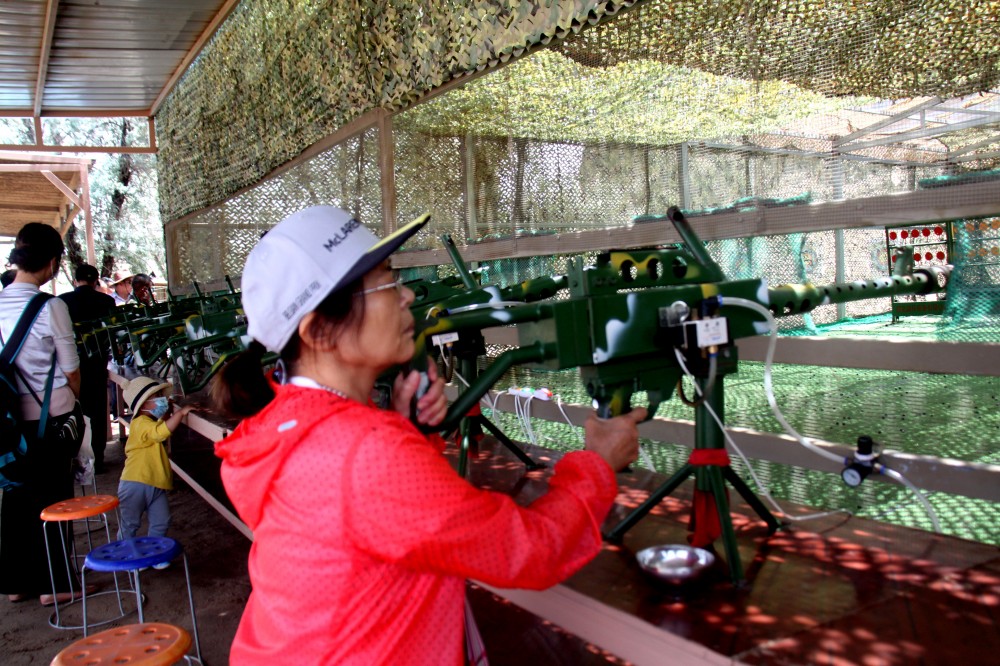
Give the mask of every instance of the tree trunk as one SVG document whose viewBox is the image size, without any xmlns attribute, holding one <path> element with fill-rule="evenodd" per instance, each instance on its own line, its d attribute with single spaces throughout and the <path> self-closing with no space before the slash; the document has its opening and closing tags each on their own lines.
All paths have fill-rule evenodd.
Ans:
<svg viewBox="0 0 1000 666">
<path fill-rule="evenodd" d="M 81 245 L 77 230 L 75 225 L 70 225 L 64 238 L 64 242 L 66 249 L 66 254 L 71 272 L 80 264 L 86 263 L 86 256 Z"/>
<path fill-rule="evenodd" d="M 118 176 L 116 185 L 111 196 L 111 221 L 108 225 L 104 235 L 103 252 L 100 271 L 102 276 L 111 276 L 114 270 L 116 259 L 114 253 L 115 229 L 120 223 L 124 213 L 124 208 L 128 199 L 128 187 L 134 173 L 133 155 L 126 153 L 121 153 L 118 159 Z M 123 146 L 127 145 L 127 137 L 131 128 L 129 120 L 122 118 L 121 122 L 120 141 L 119 145 Z"/>
</svg>

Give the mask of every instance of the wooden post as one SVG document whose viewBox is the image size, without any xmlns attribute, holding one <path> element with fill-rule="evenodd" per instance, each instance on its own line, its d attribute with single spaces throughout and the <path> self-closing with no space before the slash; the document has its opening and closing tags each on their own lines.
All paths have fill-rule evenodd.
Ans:
<svg viewBox="0 0 1000 666">
<path fill-rule="evenodd" d="M 397 227 L 396 216 L 396 198 L 394 174 L 394 146 L 392 126 L 392 116 L 383 110 L 377 109 L 377 124 L 379 136 L 379 163 L 382 207 L 383 229 L 383 235 L 388 235 Z"/>
</svg>

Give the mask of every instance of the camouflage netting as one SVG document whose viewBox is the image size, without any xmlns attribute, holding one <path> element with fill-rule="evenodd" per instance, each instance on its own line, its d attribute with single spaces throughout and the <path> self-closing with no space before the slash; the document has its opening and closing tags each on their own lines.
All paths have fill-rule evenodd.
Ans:
<svg viewBox="0 0 1000 666">
<path fill-rule="evenodd" d="M 860 434 L 870 435 L 883 449 L 974 463 L 1000 464 L 1000 450 L 995 446 L 1000 428 L 1000 378 L 928 374 L 924 373 L 777 365 L 774 370 L 775 397 L 788 421 L 803 433 L 829 441 L 853 443 Z M 928 515 L 906 487 L 867 481 L 857 488 L 848 488 L 837 475 L 753 459 L 753 467 L 769 492 L 779 499 L 826 510 L 844 510 L 884 522 L 929 530 L 933 528 Z M 741 362 L 739 372 L 726 378 L 726 424 L 761 432 L 782 433 L 762 392 L 762 363 Z M 939 516 L 943 533 L 1000 546 L 995 502 L 934 491 L 927 497 Z M 546 386 L 565 402 L 579 404 L 588 401 L 577 371 L 536 372 L 517 367 L 500 379 L 496 388 Z M 531 428 L 544 447 L 570 451 L 582 445 L 580 430 L 563 422 L 534 419 Z M 660 472 L 670 474 L 686 462 L 689 450 L 666 442 L 645 442 L 649 462 Z M 499 404 L 506 411 L 490 414 L 512 438 L 521 441 L 528 437 L 513 412 L 513 397 L 503 398 Z M 689 420 L 693 411 L 674 398 L 660 405 L 659 416 Z M 733 468 L 753 487 L 757 488 L 741 459 L 733 455 Z"/>
<path fill-rule="evenodd" d="M 1000 76 L 1000 16 L 995 2 L 973 0 L 847 1 L 814 0 L 729 2 L 683 2 L 660 0 L 643 3 L 629 18 L 559 46 L 564 53 L 585 65 L 606 67 L 641 57 L 718 74 L 753 80 L 781 80 L 827 95 L 865 95 L 889 99 L 919 95 L 957 96 L 994 87 Z"/>
<path fill-rule="evenodd" d="M 449 232 L 459 245 L 630 226 L 635 216 L 662 213 L 674 203 L 695 214 L 696 229 L 710 238 L 758 237 L 751 240 L 713 241 L 711 251 L 731 278 L 762 275 L 772 282 L 866 278 L 886 271 L 889 261 L 885 235 L 877 228 L 762 237 L 738 214 L 767 208 L 883 196 L 936 187 L 935 207 L 948 208 L 964 196 L 949 184 L 991 180 L 1000 161 L 1000 95 L 995 90 L 997 67 L 996 13 L 981 3 L 922 2 L 903 11 L 885 3 L 701 3 L 648 1 L 618 12 L 633 3 L 510 3 L 502 10 L 489 3 L 426 8 L 418 22 L 404 3 L 312 3 L 298 12 L 279 12 L 280 2 L 243 2 L 156 118 L 161 133 L 161 201 L 166 219 L 228 196 L 350 120 L 375 107 L 392 109 L 393 180 L 378 171 L 378 130 L 373 128 L 215 207 L 167 226 L 173 288 L 237 273 L 254 238 L 289 211 L 311 203 L 333 203 L 358 211 L 365 223 L 380 226 L 387 188 L 398 224 L 430 210 L 433 224 L 408 249 L 439 249 L 439 235 Z M 782 327 L 811 326 L 888 310 L 887 298 L 817 313 L 814 321 L 782 321 Z M 549 43 L 502 68 L 413 106 L 420 94 L 462 74 Z M 996 277 L 988 270 L 959 270 L 956 284 L 991 293 Z M 954 299 L 949 307 L 956 320 L 981 313 L 982 298 Z M 915 35 L 916 25 L 951 25 L 946 35 Z M 853 227 L 859 209 L 845 209 L 835 227 Z M 374 30 L 346 29 L 346 17 L 359 17 Z M 458 23 L 464 32 L 436 42 L 433 36 Z"/>
<path fill-rule="evenodd" d="M 216 34 L 157 114 L 162 218 L 167 221 L 218 202 L 256 181 L 318 140 L 371 109 L 402 109 L 445 82 L 517 57 L 529 49 L 550 43 L 585 68 L 607 69 L 640 60 L 730 77 L 765 87 L 779 80 L 823 95 L 893 98 L 935 95 L 952 98 L 989 90 L 1000 80 L 999 14 L 994 2 L 946 0 L 835 2 L 814 0 L 666 1 L 526 0 L 451 2 L 332 0 L 303 3 L 286 0 L 244 0 Z M 670 69 L 660 83 L 622 79 L 623 87 L 605 89 L 605 101 L 623 114 L 644 112 L 655 96 L 671 101 L 679 115 L 686 115 L 686 105 L 707 102 L 697 89 L 672 84 Z M 571 131 L 589 118 L 570 116 L 568 127 L 545 115 L 514 113 L 517 121 L 546 122 L 573 141 L 584 138 Z M 720 122 L 738 121 L 753 102 L 734 91 L 718 109 Z M 601 25 L 568 41 L 562 39 L 592 24 Z M 594 99 L 593 113 L 607 113 L 607 106 Z M 612 22 L 608 20 L 632 4 L 640 5 Z M 695 132 L 683 139 L 715 137 Z"/>
<path fill-rule="evenodd" d="M 635 0 L 558 2 L 535 0 L 498 3 L 488 0 L 426 3 L 422 0 L 396 0 L 374 3 L 364 0 L 337 0 L 298 2 L 291 0 L 243 0 L 217 32 L 156 115 L 159 150 L 160 201 L 163 220 L 171 220 L 217 202 L 254 183 L 319 140 L 370 109 L 400 109 L 448 81 L 521 55 L 526 49 L 559 38 L 614 15 Z"/>
<path fill-rule="evenodd" d="M 616 246 L 624 234 L 665 224 L 634 218 L 664 213 L 671 204 L 684 208 L 728 278 L 764 277 L 771 283 L 862 279 L 890 271 L 890 224 L 933 230 L 943 212 L 963 208 L 971 192 L 1000 206 L 1000 7 L 983 1 L 649 0 L 644 2 L 546 1 L 402 2 L 243 0 L 157 115 L 161 198 L 170 254 L 170 282 L 175 288 L 237 275 L 255 238 L 289 212 L 312 203 L 341 204 L 374 229 L 432 212 L 432 223 L 406 249 L 440 250 L 439 236 L 448 232 L 466 252 L 481 254 L 485 281 L 502 285 L 567 270 L 561 240 L 596 231 L 583 255 Z M 869 425 L 890 448 L 996 464 L 996 378 L 786 366 L 775 371 L 780 401 L 806 433 L 847 444 Z M 995 209 L 950 222 L 951 244 L 922 247 L 918 266 L 951 261 L 956 267 L 944 317 L 915 317 L 891 324 L 889 299 L 856 302 L 779 320 L 786 334 L 809 334 L 855 323 L 872 333 L 1000 342 L 997 308 L 1000 232 Z M 856 510 L 918 526 L 924 518 L 904 490 L 867 484 L 858 492 L 845 492 L 836 476 L 763 463 L 774 495 L 808 504 Z M 994 503 L 936 493 L 932 498 L 955 534 L 998 544 Z M 728 385 L 731 423 L 768 432 L 780 431 L 760 399 L 760 365 L 745 364 Z M 556 383 L 567 401 L 587 402 L 577 371 L 541 377 L 516 367 L 512 383 Z M 353 120 L 359 132 L 251 188 L 256 182 Z M 819 208 L 829 226 L 802 223 L 791 232 L 760 232 L 759 221 L 776 210 L 806 220 Z M 655 466 L 664 473 L 677 469 L 687 451 L 671 445 L 654 449 Z M 411 259 L 406 277 L 453 274 L 455 269 Z M 932 194 L 927 212 L 897 211 L 892 202 Z M 548 239 L 548 250 L 527 256 L 495 250 Z M 673 400 L 669 416 L 690 419 L 690 410 Z M 558 432 L 563 447 L 572 448 L 577 434 Z M 919 410 L 887 412 L 901 400 Z M 379 171 L 390 156 L 393 173 Z"/>
<path fill-rule="evenodd" d="M 331 204 L 343 207 L 371 226 L 377 232 L 381 232 L 381 205 L 379 197 L 378 129 L 369 129 L 272 179 L 233 198 L 224 204 L 200 215 L 184 224 L 167 226 L 166 231 L 171 289 L 178 294 L 192 291 L 194 282 L 215 284 L 225 276 L 241 276 L 246 256 L 262 234 L 290 213 L 310 205 Z"/>
</svg>

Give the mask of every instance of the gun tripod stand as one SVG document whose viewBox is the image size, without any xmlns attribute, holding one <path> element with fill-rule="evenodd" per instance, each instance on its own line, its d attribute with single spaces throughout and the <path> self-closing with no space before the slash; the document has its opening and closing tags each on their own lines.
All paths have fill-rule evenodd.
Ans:
<svg viewBox="0 0 1000 666">
<path fill-rule="evenodd" d="M 498 426 L 481 414 L 478 402 L 461 421 L 459 427 L 460 442 L 458 464 L 458 472 L 461 477 L 465 478 L 467 472 L 469 452 L 474 449 L 473 440 L 486 430 L 490 432 L 494 437 L 523 463 L 529 471 L 542 468 L 544 465 L 535 461 L 522 449 L 501 431 Z M 475 358 L 461 358 L 458 362 L 461 367 L 463 375 L 471 380 L 476 378 L 478 372 Z"/>
<path fill-rule="evenodd" d="M 740 583 L 744 577 L 731 517 L 725 483 L 730 484 L 768 525 L 768 535 L 773 534 L 780 526 L 779 522 L 741 478 L 729 466 L 723 431 L 709 413 L 709 405 L 722 422 L 724 401 L 723 378 L 721 372 L 706 399 L 695 407 L 695 448 L 687 462 L 604 537 L 609 541 L 620 542 L 626 532 L 676 489 L 690 476 L 694 475 L 697 492 L 708 493 L 713 500 L 718 517 L 731 577 L 734 584 Z M 697 378 L 698 385 L 704 390 L 706 381 L 702 378 Z"/>
</svg>

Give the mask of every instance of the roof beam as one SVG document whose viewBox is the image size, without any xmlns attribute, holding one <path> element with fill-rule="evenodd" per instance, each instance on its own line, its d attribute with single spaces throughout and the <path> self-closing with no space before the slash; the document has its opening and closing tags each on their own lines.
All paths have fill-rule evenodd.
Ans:
<svg viewBox="0 0 1000 666">
<path fill-rule="evenodd" d="M 39 117 L 43 118 L 60 117 L 82 118 L 87 117 L 105 118 L 120 117 L 127 117 L 144 118 L 148 117 L 148 112 L 144 109 L 105 108 L 99 109 L 89 109 L 78 107 L 73 108 L 67 107 L 47 107 L 37 116 L 33 116 L 32 109 L 22 108 L 0 109 L 0 117 L 11 117 L 20 118 Z"/>
<path fill-rule="evenodd" d="M 82 205 L 79 196 L 51 171 L 47 170 L 42 170 L 42 175 L 54 186 L 74 205 L 78 207 Z"/>
<path fill-rule="evenodd" d="M 0 144 L 0 150 L 9 151 L 55 152 L 94 153 L 117 153 L 140 154 L 155 154 L 158 149 L 154 146 L 99 146 L 47 145 L 32 145 Z"/>
<path fill-rule="evenodd" d="M 10 203 L 0 201 L 0 210 L 11 210 L 26 211 L 44 213 L 51 213 L 54 207 L 50 205 L 33 205 Z"/>
<path fill-rule="evenodd" d="M 857 143 L 849 146 L 840 146 L 841 151 L 850 152 L 877 146 L 899 143 L 915 139 L 931 137 L 984 125 L 994 124 L 998 122 L 997 117 L 983 116 L 972 120 L 950 124 L 943 124 L 933 127 L 925 127 L 921 129 L 904 132 L 869 141 Z"/>
<path fill-rule="evenodd" d="M 992 144 L 1000 142 L 1000 135 L 997 136 L 989 137 L 983 140 L 970 144 L 958 149 L 949 152 L 949 158 L 960 156 L 988 146 Z"/>
<path fill-rule="evenodd" d="M 830 151 L 815 151 L 764 147 L 751 144 L 731 144 L 707 141 L 700 141 L 697 145 L 709 148 L 754 154 L 762 153 L 822 159 L 831 157 Z M 854 161 L 905 166 L 932 166 L 937 165 L 944 161 L 945 155 L 943 151 L 931 151 L 924 148 L 907 149 L 911 152 L 929 153 L 929 160 L 921 161 L 883 158 L 847 153 L 838 155 L 839 158 Z"/>
<path fill-rule="evenodd" d="M 844 201 L 828 201 L 810 205 L 761 207 L 749 210 L 690 216 L 689 219 L 703 241 L 832 230 L 846 228 L 883 227 L 887 225 L 921 223 L 962 218 L 1000 215 L 1000 180 L 995 179 L 950 186 L 947 201 L 942 199 L 941 187 Z M 679 242 L 680 238 L 669 224 L 633 224 L 625 227 L 603 228 L 564 232 L 549 236 L 522 236 L 461 246 L 459 250 L 466 262 L 525 257 L 553 254 L 568 254 L 604 249 L 609 247 L 632 248 Z M 444 248 L 397 252 L 392 258 L 393 268 L 403 268 L 449 264 L 451 260 Z M 168 222 L 168 226 L 204 214 L 205 210 Z"/>
<path fill-rule="evenodd" d="M 973 161 L 993 159 L 993 158 L 1000 157 L 1000 151 L 991 151 L 993 152 L 981 153 L 977 153 L 948 159 L 949 162 L 960 163 Z"/>
<path fill-rule="evenodd" d="M 77 166 L 73 164 L 59 163 L 41 163 L 37 162 L 18 164 L 4 163 L 0 161 L 0 173 L 24 173 L 48 171 L 57 172 L 71 172 L 76 170 Z"/>
<path fill-rule="evenodd" d="M 46 6 L 44 30 L 40 51 L 39 64 L 36 79 L 35 93 L 32 114 L 36 119 L 40 116 L 43 103 L 44 90 L 47 77 L 47 73 L 57 16 L 59 0 L 47 0 Z M 36 143 L 42 144 L 42 138 L 39 134 L 36 138 Z"/>
<path fill-rule="evenodd" d="M 864 136 L 867 136 L 880 129 L 888 126 L 905 119 L 915 114 L 941 103 L 943 100 L 937 96 L 899 113 L 890 116 L 849 134 L 834 140 L 832 145 L 836 148 L 844 145 Z"/>
<path fill-rule="evenodd" d="M 996 119 L 1000 119 L 1000 111 L 987 110 L 983 109 L 978 109 L 973 107 L 965 108 L 956 108 L 942 105 L 932 110 L 936 113 L 964 114 L 973 115 L 983 115 L 992 116 Z"/>
<path fill-rule="evenodd" d="M 85 165 L 89 167 L 94 161 L 90 159 L 67 156 L 25 154 L 19 151 L 9 152 L 4 152 L 0 151 L 0 162 L 9 161 L 20 163 L 26 163 L 43 162 L 48 164 L 57 163 L 68 165 Z"/>
</svg>

